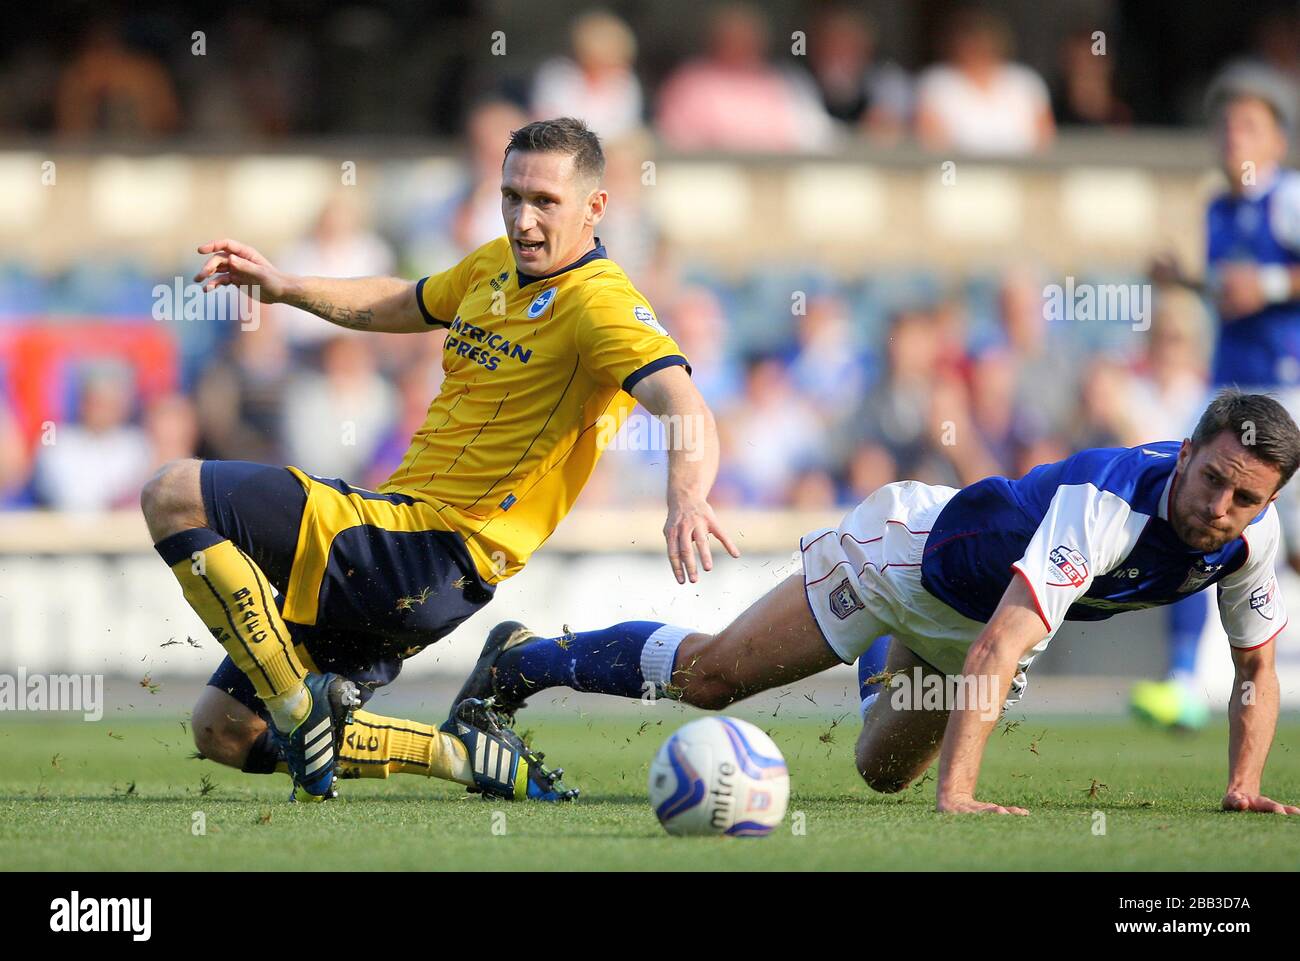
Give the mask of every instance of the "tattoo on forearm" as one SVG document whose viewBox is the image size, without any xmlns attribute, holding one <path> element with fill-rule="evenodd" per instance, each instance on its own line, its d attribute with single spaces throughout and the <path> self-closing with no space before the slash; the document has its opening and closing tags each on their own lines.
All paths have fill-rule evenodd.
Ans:
<svg viewBox="0 0 1300 961">
<path fill-rule="evenodd" d="M 373 309 L 357 310 L 332 304 L 326 301 L 316 301 L 306 300 L 302 305 L 303 309 L 316 314 L 336 324 L 347 328 L 360 330 L 371 328 L 374 319 Z"/>
</svg>

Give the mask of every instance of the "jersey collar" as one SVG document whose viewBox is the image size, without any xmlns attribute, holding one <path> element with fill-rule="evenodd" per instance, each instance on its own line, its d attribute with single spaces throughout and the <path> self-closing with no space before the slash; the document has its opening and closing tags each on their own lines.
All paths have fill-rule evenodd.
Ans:
<svg viewBox="0 0 1300 961">
<path fill-rule="evenodd" d="M 1171 471 L 1160 499 L 1158 509 L 1158 515 L 1161 520 L 1169 522 L 1169 508 L 1178 471 L 1177 464 Z"/>
<path fill-rule="evenodd" d="M 544 276 L 535 276 L 516 270 L 518 284 L 521 289 L 530 284 L 550 279 L 582 266 L 592 261 L 600 259 L 607 259 L 607 253 L 599 238 L 594 236 L 595 247 L 580 258 L 567 266 Z"/>
</svg>

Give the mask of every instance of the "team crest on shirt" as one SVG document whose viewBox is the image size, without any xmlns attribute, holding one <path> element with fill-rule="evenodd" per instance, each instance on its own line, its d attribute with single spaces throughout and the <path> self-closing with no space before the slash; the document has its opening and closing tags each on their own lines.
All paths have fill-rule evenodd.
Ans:
<svg viewBox="0 0 1300 961">
<path fill-rule="evenodd" d="M 659 323 L 651 310 L 644 306 L 636 306 L 633 312 L 635 318 L 663 335 L 667 335 L 666 329 Z"/>
<path fill-rule="evenodd" d="M 1271 576 L 1266 583 L 1258 588 L 1251 594 L 1249 599 L 1251 608 L 1267 620 L 1273 620 L 1275 613 L 1275 603 L 1277 590 L 1276 579 Z"/>
<path fill-rule="evenodd" d="M 1079 587 L 1085 583 L 1088 576 L 1088 561 L 1082 553 L 1075 549 L 1062 545 L 1052 549 L 1049 555 L 1050 569 L 1063 580 L 1056 582 L 1048 581 L 1048 586 Z"/>
<path fill-rule="evenodd" d="M 829 598 L 830 608 L 832 612 L 838 619 L 845 620 L 856 611 L 864 609 L 864 604 L 847 577 L 831 591 Z"/>
<path fill-rule="evenodd" d="M 1220 564 L 1209 564 L 1203 559 L 1198 559 L 1188 573 L 1185 579 L 1178 589 L 1177 593 L 1189 593 L 1200 589 L 1224 566 Z"/>
<path fill-rule="evenodd" d="M 537 296 L 530 305 L 527 311 L 527 317 L 530 319 L 536 319 L 545 311 L 554 299 L 556 292 L 556 288 L 551 288 L 544 291 Z"/>
</svg>

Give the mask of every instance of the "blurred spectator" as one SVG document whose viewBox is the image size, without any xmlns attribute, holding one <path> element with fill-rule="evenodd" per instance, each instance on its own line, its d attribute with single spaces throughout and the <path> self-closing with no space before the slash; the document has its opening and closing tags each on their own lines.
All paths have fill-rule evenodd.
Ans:
<svg viewBox="0 0 1300 961">
<path fill-rule="evenodd" d="M 284 333 L 276 326 L 264 323 L 256 330 L 235 332 L 226 343 L 221 356 L 210 364 L 201 377 L 195 391 L 201 438 L 200 453 L 204 458 L 248 460 L 263 463 L 284 463 L 285 455 L 280 436 L 285 387 L 293 367 Z"/>
<path fill-rule="evenodd" d="M 25 502 L 31 466 L 29 457 L 19 424 L 2 397 L 0 397 L 0 509 L 17 506 Z"/>
<path fill-rule="evenodd" d="M 1133 121 L 1132 110 L 1117 95 L 1114 89 L 1113 55 L 1094 53 L 1093 30 L 1083 29 L 1070 33 L 1062 43 L 1060 55 L 1061 76 L 1053 96 L 1053 106 L 1056 123 L 1063 125 L 1086 126 L 1127 126 Z"/>
<path fill-rule="evenodd" d="M 118 24 L 108 18 L 91 23 L 83 36 L 78 51 L 60 75 L 56 96 L 55 111 L 56 129 L 59 134 L 80 136 L 99 134 L 125 138 L 158 136 L 174 132 L 180 125 L 181 113 L 171 78 L 163 64 L 147 54 L 130 49 L 123 41 Z"/>
<path fill-rule="evenodd" d="M 365 228 L 356 202 L 347 194 L 338 193 L 326 203 L 308 236 L 281 254 L 276 262 L 277 267 L 291 274 L 338 277 L 351 277 L 393 274 L 396 264 L 396 257 L 390 245 L 377 234 Z M 284 304 L 277 304 L 264 309 L 268 322 L 282 327 L 291 345 L 301 347 L 317 345 L 329 338 L 351 332 L 330 323 L 315 315 Z"/>
<path fill-rule="evenodd" d="M 652 160 L 654 145 L 648 134 L 636 133 L 603 144 L 606 160 L 605 188 L 610 193 L 606 213 L 597 228 L 598 235 L 610 254 L 639 287 L 643 287 L 645 276 L 662 250 L 662 238 L 657 217 L 645 201 L 649 187 L 644 178 L 646 163 Z"/>
<path fill-rule="evenodd" d="M 1268 11 L 1257 20 L 1252 30 L 1253 39 L 1252 52 L 1254 58 L 1289 78 L 1293 84 L 1300 85 L 1300 16 L 1293 7 L 1291 9 L 1277 8 Z"/>
<path fill-rule="evenodd" d="M 860 403 L 866 386 L 867 357 L 856 342 L 850 323 L 846 304 L 838 297 L 824 294 L 810 298 L 805 314 L 796 320 L 796 345 L 789 364 L 792 381 L 800 392 L 818 405 L 827 420 L 837 419 Z"/>
<path fill-rule="evenodd" d="M 876 61 L 876 39 L 874 29 L 865 15 L 849 7 L 831 7 L 819 14 L 809 35 L 808 63 L 827 112 L 834 119 L 861 130 L 876 140 L 891 143 L 901 140 L 910 121 L 911 99 L 910 79 L 897 64 Z"/>
<path fill-rule="evenodd" d="M 719 414 L 720 429 L 729 439 L 729 453 L 722 470 L 748 503 L 760 506 L 776 506 L 783 503 L 785 495 L 800 472 L 819 465 L 825 454 L 825 435 L 815 411 L 795 390 L 785 369 L 776 357 L 760 357 L 751 361 L 746 373 L 745 390 L 742 397 Z"/>
<path fill-rule="evenodd" d="M 883 446 L 895 463 L 900 479 L 916 477 L 925 461 L 932 455 L 930 414 L 931 381 L 936 365 L 937 345 L 930 316 L 919 310 L 902 310 L 895 314 L 890 323 L 888 339 L 884 346 L 885 369 L 882 377 L 869 391 L 861 404 L 842 421 L 842 428 L 834 434 L 850 441 L 852 451 L 865 443 Z"/>
<path fill-rule="evenodd" d="M 189 398 L 177 393 L 157 398 L 147 407 L 144 416 L 144 428 L 148 436 L 152 458 L 151 471 L 171 461 L 195 456 L 198 442 L 198 422 L 194 405 Z"/>
<path fill-rule="evenodd" d="M 1091 358 L 1087 363 L 1080 389 L 1080 396 L 1077 415 L 1070 427 L 1068 438 L 1071 447 L 1075 449 L 1102 447 L 1131 446 L 1129 440 L 1142 434 L 1140 417 L 1142 412 L 1132 406 L 1133 387 L 1130 373 L 1126 367 L 1111 357 L 1103 355 Z"/>
<path fill-rule="evenodd" d="M 470 168 L 470 185 L 455 215 L 453 234 L 462 256 L 504 233 L 505 229 L 501 210 L 501 176 L 504 154 L 511 132 L 527 123 L 527 116 L 515 105 L 505 100 L 493 100 L 478 104 L 472 109 L 467 123 L 466 134 Z"/>
<path fill-rule="evenodd" d="M 721 304 L 711 291 L 703 287 L 688 287 L 672 302 L 663 321 L 691 364 L 693 382 L 711 408 L 718 409 L 738 396 L 743 388 L 744 374 L 735 355 L 726 348 L 726 321 Z"/>
<path fill-rule="evenodd" d="M 1028 67 L 1008 61 L 1012 41 L 1010 30 L 1000 18 L 980 10 L 965 10 L 954 15 L 945 32 L 945 60 L 925 70 L 917 83 L 917 134 L 923 146 L 931 150 L 949 150 L 976 155 L 1025 154 L 1044 149 L 1055 136 L 1048 89 L 1038 74 Z"/>
<path fill-rule="evenodd" d="M 626 22 L 609 11 L 597 10 L 580 15 L 574 22 L 570 34 L 573 58 L 561 57 L 544 62 L 535 77 L 530 109 L 537 120 L 570 115 L 582 119 L 603 139 L 622 137 L 641 126 L 643 111 L 643 98 L 640 83 L 633 70 L 636 53 L 636 39 Z"/>
<path fill-rule="evenodd" d="M 373 489 L 385 482 L 397 468 L 410 447 L 415 434 L 422 426 L 432 403 L 437 396 L 443 379 L 443 371 L 440 364 L 421 364 L 412 364 L 400 374 L 397 381 L 398 403 L 398 415 L 372 455 L 367 474 L 360 482 Z M 441 344 L 445 339 L 445 333 L 429 335 Z"/>
<path fill-rule="evenodd" d="M 761 13 L 746 4 L 730 4 L 716 8 L 708 21 L 706 54 L 679 67 L 665 82 L 660 93 L 656 123 L 659 132 L 670 146 L 683 150 L 780 151 L 820 150 L 829 144 L 833 130 L 815 86 L 805 74 L 777 67 L 767 61 L 768 29 Z"/>
<path fill-rule="evenodd" d="M 1123 441 L 1128 446 L 1160 440 L 1179 440 L 1189 435 L 1205 404 L 1207 388 L 1207 319 L 1200 299 L 1185 290 L 1160 291 L 1144 355 L 1134 374 L 1126 402 L 1133 415 L 1130 420 L 1132 431 Z"/>
<path fill-rule="evenodd" d="M 1037 437 L 1049 434 L 1062 435 L 1075 413 L 1078 395 L 1079 360 L 1059 343 L 1053 344 L 1044 310 L 1043 284 L 1035 271 L 1019 267 L 1005 271 L 999 290 L 1001 333 L 1012 363 L 1015 388 L 1015 405 L 1025 418 L 1025 434 Z"/>
<path fill-rule="evenodd" d="M 56 425 L 37 448 L 34 485 L 39 502 L 53 509 L 68 511 L 94 511 L 126 507 L 138 499 L 141 486 L 148 478 L 153 459 L 149 441 L 144 431 L 130 423 L 134 387 L 129 370 L 115 364 L 102 364 L 88 369 L 81 382 L 77 422 Z"/>
<path fill-rule="evenodd" d="M 321 372 L 306 371 L 293 375 L 284 393 L 283 433 L 288 463 L 307 465 L 319 476 L 349 479 L 364 477 L 393 424 L 399 401 L 393 387 L 376 372 L 372 348 L 365 338 L 339 336 L 325 342 L 321 351 Z"/>
<path fill-rule="evenodd" d="M 299 31 L 283 31 L 261 13 L 249 10 L 230 10 L 221 25 L 221 55 L 184 58 L 183 77 L 195 88 L 192 102 L 187 104 L 187 126 L 194 132 L 223 139 L 283 137 L 302 125 L 307 101 L 311 94 L 310 82 L 313 78 L 311 41 Z"/>
<path fill-rule="evenodd" d="M 846 490 L 841 498 L 842 503 L 855 505 L 884 485 L 903 478 L 894 459 L 886 447 L 875 443 L 865 443 L 856 448 L 849 459 Z"/>
<path fill-rule="evenodd" d="M 822 510 L 834 507 L 838 501 L 835 481 L 826 470 L 819 468 L 810 468 L 799 472 L 792 482 L 782 501 L 784 505 L 794 510 Z"/>
</svg>

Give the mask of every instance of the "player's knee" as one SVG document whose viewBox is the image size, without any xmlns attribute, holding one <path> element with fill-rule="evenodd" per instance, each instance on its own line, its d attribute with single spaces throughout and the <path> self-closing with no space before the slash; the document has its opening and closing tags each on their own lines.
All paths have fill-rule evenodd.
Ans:
<svg viewBox="0 0 1300 961">
<path fill-rule="evenodd" d="M 898 770 L 890 765 L 881 762 L 868 747 L 860 745 L 855 752 L 855 759 L 857 770 L 867 785 L 875 792 L 885 794 L 895 794 L 905 789 L 910 784 L 910 779 L 900 774 Z"/>
<path fill-rule="evenodd" d="M 191 720 L 192 735 L 196 751 L 204 758 L 226 766 L 241 768 L 257 735 L 245 725 L 236 724 L 224 717 L 203 709 L 202 703 L 194 709 Z"/>
<path fill-rule="evenodd" d="M 143 486 L 141 493 L 141 509 L 155 541 L 182 530 L 205 525 L 206 519 L 200 491 L 199 479 L 200 461 L 192 459 L 183 459 L 167 463 Z"/>
</svg>

